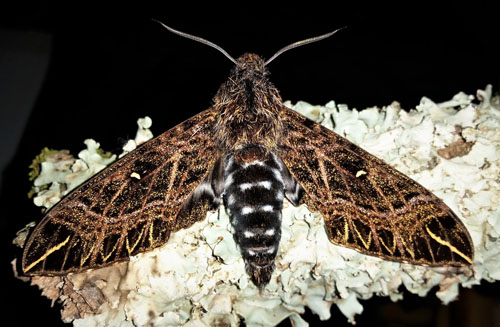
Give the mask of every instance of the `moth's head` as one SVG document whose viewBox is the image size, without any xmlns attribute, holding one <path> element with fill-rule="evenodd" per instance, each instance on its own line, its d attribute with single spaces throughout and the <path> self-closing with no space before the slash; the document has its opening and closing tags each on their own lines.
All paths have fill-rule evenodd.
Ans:
<svg viewBox="0 0 500 327">
<path fill-rule="evenodd" d="M 265 66 L 264 60 L 259 56 L 255 54 L 251 53 L 246 53 L 237 58 L 236 62 L 236 66 L 234 72 L 238 75 L 253 75 L 251 76 L 259 75 L 264 76 L 262 75 L 267 75 L 268 72 Z"/>
</svg>

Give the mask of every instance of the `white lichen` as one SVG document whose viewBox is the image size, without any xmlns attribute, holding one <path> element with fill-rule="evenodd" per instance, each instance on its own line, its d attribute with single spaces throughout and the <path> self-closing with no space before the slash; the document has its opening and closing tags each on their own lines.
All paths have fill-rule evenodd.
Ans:
<svg viewBox="0 0 500 327">
<path fill-rule="evenodd" d="M 424 97 L 415 110 L 404 112 L 396 102 L 384 108 L 370 108 L 359 112 L 331 102 L 324 106 L 315 106 L 302 102 L 290 107 L 344 136 L 417 181 L 440 197 L 462 220 L 471 234 L 475 249 L 474 264 L 470 270 L 445 267 L 426 267 L 387 261 L 334 245 L 327 239 L 321 215 L 310 212 L 305 206 L 295 207 L 285 202 L 283 213 L 282 237 L 272 280 L 261 294 L 251 282 L 232 236 L 228 215 L 222 207 L 216 212 L 208 214 L 206 219 L 187 229 L 174 233 L 164 247 L 131 258 L 129 262 L 79 274 L 69 274 L 59 285 L 64 306 L 69 307 L 75 300 L 62 291 L 70 283 L 79 296 L 90 293 L 88 302 L 99 294 L 97 309 L 63 310 L 63 318 L 77 326 L 211 326 L 217 323 L 237 326 L 241 316 L 248 326 L 272 326 L 287 318 L 291 319 L 295 326 L 308 326 L 300 316 L 307 306 L 323 320 L 329 319 L 332 304 L 337 305 L 350 322 L 364 310 L 358 299 L 368 299 L 375 295 L 388 296 L 395 302 L 403 297 L 398 289 L 402 284 L 412 293 L 425 297 L 433 287 L 440 286 L 436 296 L 445 304 L 458 297 L 458 286 L 470 287 L 481 282 L 500 280 L 500 213 L 497 209 L 500 205 L 500 108 L 489 87 L 478 92 L 479 104 L 475 104 L 473 96 L 459 93 L 449 101 L 439 104 Z M 87 139 L 87 149 L 79 154 L 80 159 L 42 164 L 42 171 L 34 185 L 51 184 L 48 189 L 38 193 L 35 202 L 46 207 L 53 205 L 62 195 L 115 159 L 102 157 L 97 150 L 98 144 Z M 138 137 L 125 145 L 126 152 L 152 136 L 149 130 L 151 119 L 139 121 Z M 461 140 L 474 143 L 461 153 L 450 155 L 450 160 L 437 155 L 438 150 L 447 151 L 447 146 Z"/>
</svg>

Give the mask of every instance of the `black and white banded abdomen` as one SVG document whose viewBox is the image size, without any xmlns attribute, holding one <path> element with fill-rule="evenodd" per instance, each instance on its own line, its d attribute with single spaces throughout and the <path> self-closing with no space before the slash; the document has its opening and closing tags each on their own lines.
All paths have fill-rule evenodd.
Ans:
<svg viewBox="0 0 500 327">
<path fill-rule="evenodd" d="M 226 209 L 230 216 L 235 240 L 241 251 L 248 272 L 257 286 L 264 286 L 269 282 L 274 266 L 274 262 L 278 251 L 281 234 L 281 215 L 285 195 L 294 205 L 298 200 L 300 187 L 290 175 L 279 157 L 261 146 L 247 146 L 227 156 L 224 165 L 223 181 L 224 185 L 223 199 Z"/>
</svg>

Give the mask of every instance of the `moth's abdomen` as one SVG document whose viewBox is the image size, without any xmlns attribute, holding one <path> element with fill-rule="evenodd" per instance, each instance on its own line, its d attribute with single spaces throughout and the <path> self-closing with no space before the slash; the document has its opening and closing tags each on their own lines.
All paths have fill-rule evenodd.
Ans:
<svg viewBox="0 0 500 327">
<path fill-rule="evenodd" d="M 262 147 L 256 146 L 248 146 L 237 151 L 226 159 L 224 185 L 224 203 L 231 217 L 231 223 L 234 230 L 234 239 L 239 246 L 246 264 L 247 270 L 256 285 L 262 287 L 268 283 L 272 273 L 281 235 L 281 212 L 283 205 L 284 189 L 280 159 Z"/>
</svg>

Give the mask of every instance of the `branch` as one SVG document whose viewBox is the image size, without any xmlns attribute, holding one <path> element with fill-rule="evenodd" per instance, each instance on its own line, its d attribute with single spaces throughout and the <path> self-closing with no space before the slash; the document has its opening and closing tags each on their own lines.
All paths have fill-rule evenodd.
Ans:
<svg viewBox="0 0 500 327">
<path fill-rule="evenodd" d="M 500 280 L 500 248 L 498 244 L 500 232 L 500 215 L 497 209 L 500 192 L 498 177 L 500 170 L 500 112 L 499 99 L 491 97 L 491 85 L 477 93 L 480 104 L 474 104 L 474 97 L 460 93 L 445 103 L 437 104 L 425 97 L 414 111 L 402 111 L 397 101 L 384 108 L 370 108 L 359 112 L 331 102 L 323 106 L 313 106 L 304 102 L 297 103 L 292 108 L 344 136 L 417 181 L 441 198 L 462 220 L 471 234 L 476 249 L 473 268 L 427 267 L 386 261 L 334 245 L 327 239 L 321 215 L 309 212 L 305 206 L 295 207 L 286 203 L 283 212 L 282 237 L 273 277 L 262 294 L 250 281 L 230 230 L 229 218 L 223 207 L 207 215 L 207 219 L 172 235 L 165 247 L 133 257 L 127 262 L 92 271 L 60 277 L 32 277 L 31 282 L 38 285 L 49 298 L 63 302 L 62 320 L 90 326 L 119 326 L 125 321 L 136 326 L 178 324 L 188 323 L 192 326 L 210 326 L 217 321 L 236 326 L 242 317 L 248 325 L 274 326 L 287 317 L 297 326 L 308 326 L 300 316 L 307 306 L 323 320 L 330 319 L 330 306 L 335 303 L 351 323 L 363 309 L 357 299 L 368 299 L 374 295 L 388 296 L 395 302 L 404 296 L 397 290 L 402 284 L 412 293 L 425 297 L 434 286 L 440 285 L 436 295 L 445 305 L 458 296 L 458 286 L 470 287 L 484 281 Z M 35 188 L 37 204 L 49 206 L 62 197 L 64 190 L 71 188 L 113 160 L 103 157 L 95 142 L 87 141 L 88 150 L 70 163 L 54 160 L 45 161 L 34 185 L 42 183 L 48 189 Z M 149 123 L 141 120 L 137 143 L 151 137 Z M 136 144 L 132 142 L 127 144 L 129 152 Z"/>
</svg>

